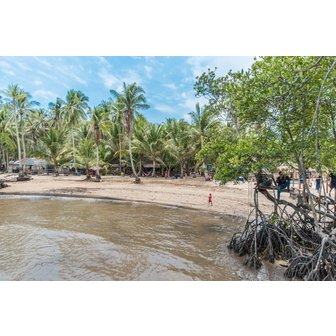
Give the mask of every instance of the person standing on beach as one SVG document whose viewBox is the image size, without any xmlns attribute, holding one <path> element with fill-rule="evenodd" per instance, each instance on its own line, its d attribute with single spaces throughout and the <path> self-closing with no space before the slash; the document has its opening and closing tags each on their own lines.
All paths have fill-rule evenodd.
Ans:
<svg viewBox="0 0 336 336">
<path fill-rule="evenodd" d="M 321 177 L 319 174 L 318 177 L 317 176 L 315 180 L 316 184 L 316 189 L 319 193 L 320 187 Z"/>
<path fill-rule="evenodd" d="M 209 205 L 213 206 L 212 199 L 212 194 L 210 193 L 208 197 L 208 206 L 211 206 Z"/>
<path fill-rule="evenodd" d="M 330 184 L 329 197 L 331 197 L 331 192 L 334 188 L 336 191 L 336 175 L 334 173 L 330 173 Z"/>
<path fill-rule="evenodd" d="M 283 173 L 280 170 L 279 175 L 276 180 L 277 188 L 278 191 L 277 196 L 277 201 L 281 200 L 280 199 L 280 194 L 282 190 L 286 188 L 286 179 Z"/>
</svg>

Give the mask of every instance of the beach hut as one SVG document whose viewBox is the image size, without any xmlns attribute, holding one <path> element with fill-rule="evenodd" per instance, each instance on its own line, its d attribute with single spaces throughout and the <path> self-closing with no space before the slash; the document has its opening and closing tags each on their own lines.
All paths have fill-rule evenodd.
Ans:
<svg viewBox="0 0 336 336">
<path fill-rule="evenodd" d="M 22 161 L 16 160 L 18 161 L 10 161 L 9 164 L 9 172 L 16 173 L 20 172 L 19 171 L 20 167 L 22 168 L 24 165 L 26 168 L 26 172 L 32 174 L 37 174 L 45 171 L 46 167 L 48 164 L 47 160 L 32 158 L 27 158 L 25 159 L 20 160 Z"/>
</svg>

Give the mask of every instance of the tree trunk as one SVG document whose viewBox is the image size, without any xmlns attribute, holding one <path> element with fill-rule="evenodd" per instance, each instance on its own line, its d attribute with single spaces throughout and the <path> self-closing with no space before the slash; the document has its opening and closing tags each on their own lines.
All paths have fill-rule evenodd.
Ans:
<svg viewBox="0 0 336 336">
<path fill-rule="evenodd" d="M 23 171 L 27 170 L 26 169 L 26 151 L 24 137 L 24 133 L 22 129 L 21 132 L 22 145 L 23 149 L 23 158 L 24 162 L 23 167 Z"/>
<path fill-rule="evenodd" d="M 129 152 L 131 164 L 132 170 L 133 173 L 135 178 L 135 182 L 138 183 L 140 182 L 140 179 L 137 174 L 135 170 L 134 164 L 133 161 L 132 153 L 131 138 L 131 132 L 129 132 L 128 136 L 128 140 Z"/>
<path fill-rule="evenodd" d="M 183 178 L 184 176 L 184 172 L 183 168 L 184 164 L 182 161 L 180 164 L 180 174 L 181 176 L 179 177 Z"/>
<path fill-rule="evenodd" d="M 120 129 L 119 132 L 119 136 L 118 134 L 119 140 L 119 171 L 121 175 L 121 138 Z"/>
<path fill-rule="evenodd" d="M 57 164 L 57 159 L 54 158 L 53 160 L 54 168 L 54 173 L 57 177 L 59 174 L 58 175 Z"/>
<path fill-rule="evenodd" d="M 96 178 L 100 176 L 99 161 L 99 157 L 98 144 L 96 144 L 96 167 L 97 165 L 96 169 L 97 167 L 96 174 Z"/>
<path fill-rule="evenodd" d="M 72 137 L 73 153 L 73 163 L 75 170 L 75 174 L 77 174 L 76 160 L 75 157 L 75 147 L 74 132 L 74 127 L 72 124 Z"/>
<path fill-rule="evenodd" d="M 141 176 L 142 172 L 142 156 L 140 153 L 139 166 L 138 176 Z"/>
<path fill-rule="evenodd" d="M 9 157 L 8 150 L 6 150 L 6 172 L 8 172 L 9 166 Z"/>
<path fill-rule="evenodd" d="M 21 160 L 22 162 L 21 151 L 20 140 L 19 133 L 17 117 L 16 106 L 14 101 L 13 103 L 14 111 L 15 127 L 16 131 L 17 145 L 18 151 L 19 169 L 19 174 L 20 176 L 21 166 Z"/>
<path fill-rule="evenodd" d="M 154 157 L 153 160 L 153 168 L 152 177 L 155 177 L 156 175 L 155 171 L 156 167 L 156 161 Z"/>
</svg>

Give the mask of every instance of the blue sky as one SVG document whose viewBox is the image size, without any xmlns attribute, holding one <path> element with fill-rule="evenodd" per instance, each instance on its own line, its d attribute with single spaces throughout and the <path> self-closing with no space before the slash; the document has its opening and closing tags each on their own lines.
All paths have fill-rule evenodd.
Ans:
<svg viewBox="0 0 336 336">
<path fill-rule="evenodd" d="M 109 90 L 114 89 L 119 91 L 123 82 L 129 83 L 136 82 L 144 88 L 150 109 L 143 112 L 147 119 L 153 122 L 161 122 L 169 118 L 188 118 L 188 113 L 194 110 L 197 100 L 203 106 L 204 100 L 196 99 L 194 89 L 195 77 L 211 68 L 218 67 L 217 74 L 224 74 L 231 69 L 236 70 L 249 68 L 253 62 L 253 57 L 203 57 L 184 57 L 180 56 L 158 57 L 147 56 L 143 57 L 130 56 L 124 57 L 93 57 L 89 56 L 77 57 L 70 56 L 66 57 L 21 57 L 0 57 L 0 90 L 13 83 L 17 84 L 32 95 L 34 100 L 40 102 L 42 107 L 46 107 L 49 102 L 54 101 L 58 97 L 64 99 L 68 90 L 73 89 L 80 90 L 89 97 L 89 105 L 94 106 L 110 97 Z"/>
</svg>

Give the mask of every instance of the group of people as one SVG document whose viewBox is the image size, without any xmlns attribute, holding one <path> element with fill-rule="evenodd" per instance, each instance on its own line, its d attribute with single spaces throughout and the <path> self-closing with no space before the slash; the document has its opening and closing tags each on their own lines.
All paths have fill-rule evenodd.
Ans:
<svg viewBox="0 0 336 336">
<path fill-rule="evenodd" d="M 284 174 L 280 171 L 278 176 L 275 182 L 276 182 L 277 190 L 278 191 L 277 195 L 277 199 L 279 202 L 281 192 L 285 190 L 285 191 L 289 192 L 290 190 L 290 184 L 291 178 L 287 175 Z M 259 173 L 258 175 L 257 173 L 257 184 L 262 186 L 264 187 L 268 187 L 272 185 L 272 180 L 267 178 L 264 174 Z M 336 190 L 336 176 L 334 173 L 330 173 L 329 178 L 330 176 L 329 193 L 329 197 L 331 197 L 331 192 L 333 189 Z M 316 186 L 316 190 L 319 191 L 321 186 L 321 177 L 322 176 L 318 175 L 315 180 Z"/>
<path fill-rule="evenodd" d="M 282 171 L 279 171 L 279 174 L 275 182 L 276 182 L 277 188 L 277 201 L 279 201 L 281 192 L 284 191 L 290 192 L 290 184 L 291 178 L 287 175 L 283 174 Z M 271 186 L 272 184 L 272 179 L 268 178 L 267 175 L 262 173 L 262 171 L 259 171 L 256 175 L 256 179 L 258 187 L 259 186 L 266 187 L 266 188 Z M 334 188 L 336 193 L 336 175 L 332 173 L 328 176 L 330 176 L 330 183 L 329 196 L 331 196 L 331 192 Z M 321 181 L 321 177 L 320 175 L 315 179 L 316 185 L 316 190 L 320 190 Z M 213 205 L 212 200 L 212 195 L 211 192 L 208 196 L 208 206 L 212 206 Z"/>
</svg>

